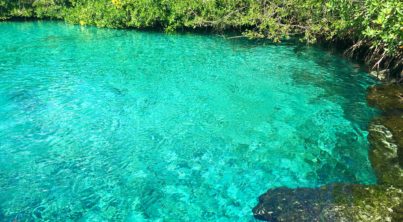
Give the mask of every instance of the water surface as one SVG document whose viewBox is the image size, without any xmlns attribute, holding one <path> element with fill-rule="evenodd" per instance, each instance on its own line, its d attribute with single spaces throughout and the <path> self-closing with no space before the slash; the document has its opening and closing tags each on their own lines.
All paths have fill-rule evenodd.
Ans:
<svg viewBox="0 0 403 222">
<path fill-rule="evenodd" d="M 367 125 L 377 112 L 368 107 L 365 101 L 366 88 L 375 82 L 356 65 L 321 49 L 292 45 L 274 45 L 243 40 L 228 40 L 212 35 L 185 34 L 181 35 L 132 31 L 86 28 L 50 22 L 0 23 L 0 221 L 28 221 L 32 220 L 61 221 L 253 221 L 251 210 L 260 194 L 273 187 L 314 187 L 334 182 L 371 184 L 376 182 L 368 157 Z"/>
</svg>

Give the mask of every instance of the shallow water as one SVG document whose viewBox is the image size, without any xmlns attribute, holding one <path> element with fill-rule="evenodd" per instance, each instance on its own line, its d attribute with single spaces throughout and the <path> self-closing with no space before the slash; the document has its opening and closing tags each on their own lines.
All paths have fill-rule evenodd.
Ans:
<svg viewBox="0 0 403 222">
<path fill-rule="evenodd" d="M 292 187 L 314 187 L 333 182 L 360 183 L 377 183 L 368 158 L 367 124 L 377 113 L 365 103 L 366 88 L 375 82 L 356 65 L 320 49 L 294 45 L 273 45 L 242 40 L 226 40 L 217 36 L 188 34 L 168 35 L 162 33 L 86 28 L 50 22 L 29 22 L 25 23 L 0 23 L 0 221 L 50 220 L 59 221 L 253 221 L 251 209 L 257 202 L 257 197 L 268 189 L 281 186 Z"/>
</svg>

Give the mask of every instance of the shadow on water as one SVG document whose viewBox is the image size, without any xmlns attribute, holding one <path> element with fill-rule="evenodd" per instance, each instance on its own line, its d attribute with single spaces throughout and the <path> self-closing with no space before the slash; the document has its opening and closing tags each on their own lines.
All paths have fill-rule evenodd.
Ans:
<svg viewBox="0 0 403 222">
<path fill-rule="evenodd" d="M 371 119 L 373 118 L 374 114 L 378 114 L 377 109 L 371 109 L 372 111 L 368 113 L 368 109 L 366 99 L 368 85 L 376 84 L 377 81 L 371 77 L 365 72 L 360 64 L 353 63 L 346 60 L 339 55 L 328 51 L 325 55 L 319 47 L 312 47 L 296 46 L 294 52 L 297 56 L 305 60 L 314 62 L 314 64 L 327 70 L 324 72 L 314 73 L 307 68 L 296 69 L 292 74 L 295 84 L 303 86 L 306 85 L 314 85 L 324 90 L 324 94 L 318 98 L 319 100 L 323 99 L 334 100 L 339 98 L 343 98 L 341 102 L 345 117 L 350 120 L 354 121 L 358 120 L 359 126 L 362 130 L 366 130 Z"/>
</svg>

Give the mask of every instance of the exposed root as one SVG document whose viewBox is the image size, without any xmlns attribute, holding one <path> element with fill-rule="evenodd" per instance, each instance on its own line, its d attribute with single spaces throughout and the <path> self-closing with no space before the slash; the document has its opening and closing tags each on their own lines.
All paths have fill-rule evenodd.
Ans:
<svg viewBox="0 0 403 222">
<path fill-rule="evenodd" d="M 344 52 L 344 55 L 349 57 L 353 57 L 353 54 L 354 56 L 356 50 L 361 48 L 364 44 L 365 43 L 361 40 L 359 41 L 353 45 Z"/>
<path fill-rule="evenodd" d="M 386 56 L 386 52 L 383 52 L 383 53 L 380 59 L 373 65 L 372 69 L 375 69 L 376 67 L 376 70 L 379 70 L 380 65 L 382 61 L 383 61 Z"/>
</svg>

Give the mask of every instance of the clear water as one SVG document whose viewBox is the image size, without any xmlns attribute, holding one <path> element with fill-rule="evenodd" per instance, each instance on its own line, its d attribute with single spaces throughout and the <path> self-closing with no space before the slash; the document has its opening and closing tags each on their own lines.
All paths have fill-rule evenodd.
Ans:
<svg viewBox="0 0 403 222">
<path fill-rule="evenodd" d="M 162 33 L 86 28 L 50 22 L 30 22 L 26 23 L 0 23 L 0 221 L 253 221 L 251 210 L 260 194 L 273 187 L 313 187 L 334 182 L 359 183 L 377 183 L 368 159 L 367 125 L 376 112 L 368 107 L 365 101 L 366 86 L 375 83 L 356 65 L 320 49 L 286 44 L 279 46 L 242 40 L 228 40 L 212 35 L 181 34 L 167 35 Z"/>
</svg>

